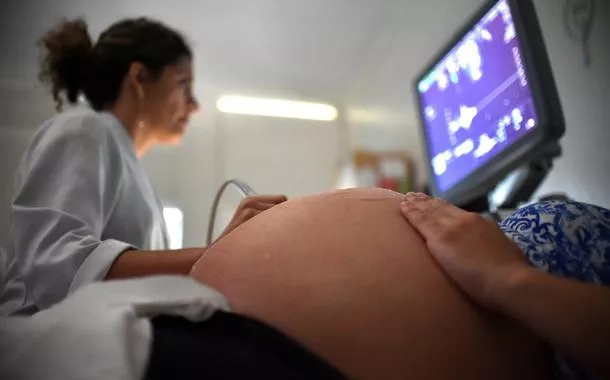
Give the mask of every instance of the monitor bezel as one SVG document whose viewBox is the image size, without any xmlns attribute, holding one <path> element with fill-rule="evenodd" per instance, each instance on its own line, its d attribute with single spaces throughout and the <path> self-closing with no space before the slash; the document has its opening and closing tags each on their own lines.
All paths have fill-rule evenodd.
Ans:
<svg viewBox="0 0 610 380">
<path fill-rule="evenodd" d="M 548 144 L 556 144 L 565 132 L 565 124 L 562 110 L 536 11 L 532 0 L 506 0 L 510 8 L 521 49 L 521 56 L 538 118 L 538 126 L 455 184 L 449 189 L 443 191 L 439 189 L 433 170 L 425 116 L 418 87 L 419 83 L 439 64 L 489 11 L 502 0 L 490 0 L 480 7 L 425 67 L 417 77 L 414 84 L 416 104 L 421 133 L 424 141 L 424 149 L 428 172 L 429 191 L 433 196 L 442 198 L 458 205 L 465 204 L 486 195 L 501 181 L 513 171 L 537 158 L 537 154 Z"/>
</svg>

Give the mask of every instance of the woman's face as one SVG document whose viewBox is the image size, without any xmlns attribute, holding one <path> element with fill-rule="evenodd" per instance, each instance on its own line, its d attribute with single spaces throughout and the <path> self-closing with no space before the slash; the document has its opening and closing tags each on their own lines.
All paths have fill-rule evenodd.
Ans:
<svg viewBox="0 0 610 380">
<path fill-rule="evenodd" d="M 145 83 L 143 87 L 144 96 L 143 103 L 143 126 L 158 143 L 176 143 L 180 141 L 186 130 L 191 114 L 198 110 L 198 104 L 193 93 L 193 77 L 192 60 L 185 58 L 177 63 L 166 67 L 156 80 Z"/>
</svg>

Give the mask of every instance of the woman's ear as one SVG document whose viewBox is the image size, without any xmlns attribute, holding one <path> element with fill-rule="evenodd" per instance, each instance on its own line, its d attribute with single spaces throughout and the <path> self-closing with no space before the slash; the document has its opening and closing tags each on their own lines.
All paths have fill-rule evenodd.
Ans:
<svg viewBox="0 0 610 380">
<path fill-rule="evenodd" d="M 148 76 L 148 72 L 146 68 L 142 63 L 138 62 L 133 62 L 130 66 L 128 70 L 127 76 L 127 80 L 129 85 L 134 91 L 137 96 L 139 102 L 143 102 L 145 97 L 144 86 Z"/>
</svg>

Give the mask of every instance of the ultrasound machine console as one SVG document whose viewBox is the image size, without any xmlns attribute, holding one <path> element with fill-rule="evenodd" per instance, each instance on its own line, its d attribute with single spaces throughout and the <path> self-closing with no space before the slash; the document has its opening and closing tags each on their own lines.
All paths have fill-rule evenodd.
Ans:
<svg viewBox="0 0 610 380">
<path fill-rule="evenodd" d="M 565 131 L 563 114 L 534 6 L 532 0 L 495 0 L 485 4 L 426 67 L 416 80 L 414 86 L 427 159 L 430 181 L 427 190 L 433 195 L 447 200 L 463 208 L 482 213 L 497 209 L 515 208 L 530 199 L 551 169 L 553 160 L 562 154 L 559 142 Z"/>
</svg>

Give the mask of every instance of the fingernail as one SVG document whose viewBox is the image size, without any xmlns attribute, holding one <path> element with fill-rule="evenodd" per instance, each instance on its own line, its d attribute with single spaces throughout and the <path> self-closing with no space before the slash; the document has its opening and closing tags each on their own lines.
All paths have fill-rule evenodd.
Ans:
<svg viewBox="0 0 610 380">
<path fill-rule="evenodd" d="M 411 198 L 415 196 L 417 194 L 413 192 L 408 192 L 405 196 L 405 198 Z"/>
</svg>

